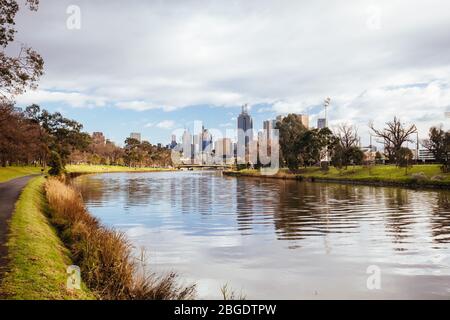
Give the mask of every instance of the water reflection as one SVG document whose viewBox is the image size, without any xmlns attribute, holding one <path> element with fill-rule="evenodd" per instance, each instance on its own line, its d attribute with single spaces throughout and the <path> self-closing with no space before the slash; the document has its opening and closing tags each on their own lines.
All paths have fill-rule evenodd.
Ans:
<svg viewBox="0 0 450 320">
<path fill-rule="evenodd" d="M 180 270 L 187 278 L 198 281 L 202 297 L 219 297 L 218 287 L 226 282 L 243 289 L 251 298 L 374 298 L 449 297 L 450 283 L 450 208 L 448 191 L 420 191 L 397 188 L 387 188 L 330 184 L 311 184 L 286 180 L 242 179 L 223 177 L 217 173 L 203 172 L 87 175 L 77 178 L 75 183 L 82 193 L 90 211 L 106 224 L 124 230 L 137 247 L 144 246 L 150 250 L 153 268 Z M 379 265 L 384 275 L 384 289 L 375 293 L 365 287 L 367 265 Z"/>
</svg>

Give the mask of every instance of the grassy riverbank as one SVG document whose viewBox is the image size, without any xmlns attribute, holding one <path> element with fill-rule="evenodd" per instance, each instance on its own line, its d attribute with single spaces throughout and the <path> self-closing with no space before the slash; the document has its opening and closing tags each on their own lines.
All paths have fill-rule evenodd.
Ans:
<svg viewBox="0 0 450 320">
<path fill-rule="evenodd" d="M 417 165 L 408 169 L 407 174 L 404 168 L 399 168 L 393 165 L 379 165 L 370 167 L 356 166 L 341 170 L 331 167 L 328 172 L 323 171 L 318 167 L 304 168 L 300 169 L 298 173 L 294 174 L 285 169 L 281 169 L 276 175 L 270 176 L 262 176 L 259 170 L 246 170 L 223 172 L 227 175 L 273 178 L 284 179 L 303 179 L 313 181 L 329 181 L 333 182 L 362 183 L 384 185 L 401 185 L 423 187 L 439 187 L 450 188 L 450 174 L 443 174 L 440 170 L 439 165 Z"/>
<path fill-rule="evenodd" d="M 162 168 L 144 167 L 140 168 L 136 168 L 124 166 L 100 165 L 86 165 L 67 165 L 65 169 L 69 173 L 97 173 L 120 172 L 145 172 L 166 171 L 170 171 L 174 169 Z"/>
<path fill-rule="evenodd" d="M 64 246 L 58 236 L 55 229 L 50 225 L 46 216 L 46 200 L 42 188 L 45 180 L 42 176 L 31 180 L 21 195 L 10 223 L 10 236 L 7 244 L 9 255 L 8 270 L 0 286 L 1 298 L 12 299 L 93 299 L 94 295 L 83 285 L 81 290 L 70 292 L 66 289 L 67 273 L 67 267 L 72 264 L 69 251 Z"/>
<path fill-rule="evenodd" d="M 28 166 L 9 166 L 5 167 L 0 167 L 0 183 L 8 181 L 17 178 L 33 174 L 40 174 L 41 172 L 42 167 Z"/>
</svg>

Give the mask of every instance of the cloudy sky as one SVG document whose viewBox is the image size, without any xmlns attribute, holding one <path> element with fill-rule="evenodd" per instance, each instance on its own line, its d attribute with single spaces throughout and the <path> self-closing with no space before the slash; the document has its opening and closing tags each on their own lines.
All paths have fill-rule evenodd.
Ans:
<svg viewBox="0 0 450 320">
<path fill-rule="evenodd" d="M 168 143 L 172 130 L 178 128 L 192 128 L 194 120 L 202 120 L 206 127 L 219 129 L 234 128 L 241 104 L 248 103 L 257 128 L 261 128 L 263 120 L 291 112 L 309 114 L 312 124 L 323 112 L 321 105 L 326 97 L 331 97 L 330 120 L 333 125 L 343 122 L 356 124 L 365 143 L 369 140 L 367 125 L 371 120 L 380 125 L 398 114 L 404 122 L 416 122 L 421 136 L 425 136 L 428 127 L 442 123 L 448 129 L 450 120 L 443 115 L 450 109 L 450 2 L 443 0 L 415 1 L 363 1 L 213 0 L 87 1 L 43 0 L 38 12 L 31 13 L 24 10 L 19 14 L 17 40 L 29 44 L 41 53 L 45 61 L 45 74 L 38 89 L 17 98 L 20 106 L 35 103 L 81 121 L 87 131 L 101 131 L 118 143 L 132 132 L 139 132 L 153 143 Z M 81 20 L 77 20 L 73 5 L 79 7 Z"/>
</svg>

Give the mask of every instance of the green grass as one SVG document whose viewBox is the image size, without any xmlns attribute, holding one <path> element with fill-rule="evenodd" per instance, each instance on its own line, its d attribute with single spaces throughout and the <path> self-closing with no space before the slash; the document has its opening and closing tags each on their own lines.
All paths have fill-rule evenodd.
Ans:
<svg viewBox="0 0 450 320">
<path fill-rule="evenodd" d="M 37 174 L 41 173 L 41 171 L 42 167 L 28 166 L 8 166 L 6 167 L 0 167 L 0 182 L 5 182 L 15 178 L 32 174 Z"/>
<path fill-rule="evenodd" d="M 11 299 L 65 299 L 94 299 L 93 295 L 82 284 L 82 290 L 76 290 L 70 293 L 66 288 L 67 275 L 66 271 L 71 262 L 69 251 L 64 247 L 55 230 L 49 223 L 45 214 L 46 202 L 42 188 L 45 177 L 36 177 L 31 180 L 22 193 L 16 205 L 16 209 L 10 222 L 10 236 L 7 244 L 9 255 L 9 267 L 0 287 L 2 298 Z"/>
<path fill-rule="evenodd" d="M 139 168 L 133 168 L 125 166 L 101 165 L 86 165 L 66 165 L 66 171 L 70 173 L 90 173 L 113 172 L 140 172 L 163 171 L 171 170 L 172 169 L 160 168 L 147 167 Z"/>
<path fill-rule="evenodd" d="M 301 177 L 317 179 L 336 180 L 343 180 L 365 182 L 381 182 L 405 184 L 432 185 L 441 185 L 450 186 L 450 174 L 445 174 L 440 171 L 440 165 L 416 165 L 408 169 L 407 174 L 404 168 L 399 168 L 393 165 L 379 165 L 370 167 L 354 166 L 349 166 L 347 169 L 339 170 L 333 167 L 326 173 L 317 167 L 301 168 L 297 174 L 292 174 L 286 169 L 281 169 L 275 177 L 280 178 L 292 178 Z M 241 170 L 240 173 L 253 176 L 260 176 L 259 170 Z M 426 177 L 422 179 L 418 179 L 416 175 L 421 173 Z M 437 180 L 435 176 L 439 176 L 441 179 Z"/>
</svg>

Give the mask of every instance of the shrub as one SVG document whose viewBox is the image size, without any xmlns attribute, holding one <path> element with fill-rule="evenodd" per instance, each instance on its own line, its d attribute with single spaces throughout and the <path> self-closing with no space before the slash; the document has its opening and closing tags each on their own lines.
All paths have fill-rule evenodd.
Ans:
<svg viewBox="0 0 450 320">
<path fill-rule="evenodd" d="M 48 164 L 51 167 L 49 171 L 48 171 L 50 175 L 55 176 L 57 176 L 63 173 L 64 169 L 60 155 L 56 151 L 52 151 L 51 153 L 50 160 Z"/>
</svg>

